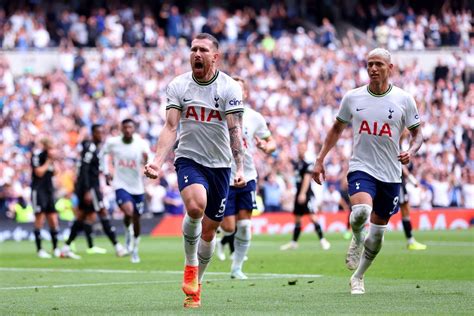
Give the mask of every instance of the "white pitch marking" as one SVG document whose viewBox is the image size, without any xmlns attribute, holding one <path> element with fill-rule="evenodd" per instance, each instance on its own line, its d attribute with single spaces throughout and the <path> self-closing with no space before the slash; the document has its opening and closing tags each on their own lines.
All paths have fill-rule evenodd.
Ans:
<svg viewBox="0 0 474 316">
<path fill-rule="evenodd" d="M 59 272 L 70 273 L 117 273 L 121 274 L 126 273 L 134 274 L 143 273 L 168 274 L 178 275 L 184 273 L 181 271 L 164 271 L 154 270 L 150 271 L 128 270 L 89 269 L 59 269 L 37 268 L 16 268 L 0 267 L 0 271 L 11 272 L 50 272 L 55 273 Z M 13 287 L 6 287 L 0 288 L 0 291 L 25 290 L 30 289 L 47 289 L 68 288 L 89 287 L 102 286 L 125 285 L 155 284 L 176 283 L 176 280 L 166 280 L 162 281 L 142 281 L 120 282 L 93 283 L 49 285 L 40 285 Z M 314 274 L 290 274 L 252 273 L 248 276 L 253 276 L 247 281 L 260 280 L 265 280 L 283 278 L 293 278 L 297 277 L 304 278 L 317 278 L 322 277 L 322 275 Z M 228 275 L 228 273 L 220 272 L 208 272 L 205 274 L 218 276 L 223 275 Z M 224 281 L 229 282 L 227 278 L 223 279 L 209 279 L 206 281 L 220 282 Z"/>
<path fill-rule="evenodd" d="M 179 271 L 141 270 L 125 270 L 103 269 L 65 269 L 43 268 L 28 268 L 0 267 L 0 271 L 25 272 L 50 272 L 79 273 L 106 273 L 115 274 L 113 273 L 122 274 L 154 273 L 157 274 L 182 274 L 184 271 Z M 261 273 L 247 273 L 250 275 L 273 278 L 281 278 L 296 277 L 307 278 L 320 277 L 323 275 L 315 274 L 283 274 Z M 229 272 L 206 272 L 206 275 L 229 275 Z"/>
</svg>

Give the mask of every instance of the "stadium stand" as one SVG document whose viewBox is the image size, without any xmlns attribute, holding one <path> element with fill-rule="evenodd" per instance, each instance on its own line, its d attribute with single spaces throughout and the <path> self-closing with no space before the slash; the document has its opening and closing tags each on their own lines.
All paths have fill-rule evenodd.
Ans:
<svg viewBox="0 0 474 316">
<path fill-rule="evenodd" d="M 248 6 L 238 6 L 228 9 L 216 6 L 207 8 L 163 4 L 159 9 L 141 4 L 131 7 L 117 1 L 111 6 L 88 9 L 71 7 L 60 1 L 52 1 L 49 7 L 12 5 L 0 9 L 0 44 L 3 50 L 0 60 L 0 216 L 13 217 L 17 200 L 29 201 L 31 171 L 29 165 L 30 152 L 39 136 L 46 134 L 54 136 L 62 157 L 56 183 L 60 197 L 69 195 L 72 191 L 77 153 L 75 149 L 93 123 L 102 122 L 111 135 L 118 134 L 117 123 L 129 115 L 139 122 L 138 131 L 154 146 L 164 122 L 164 90 L 168 82 L 177 74 L 188 70 L 188 43 L 193 34 L 204 30 L 215 35 L 223 42 L 222 70 L 245 78 L 250 82 L 251 92 L 247 103 L 266 117 L 278 145 L 277 153 L 269 157 L 257 154 L 256 161 L 260 176 L 259 188 L 268 188 L 267 176 L 273 173 L 278 184 L 283 210 L 294 182 L 290 159 L 296 155 L 296 144 L 303 139 L 309 139 L 312 153 L 322 141 L 337 112 L 342 95 L 349 90 L 367 81 L 364 59 L 373 42 L 392 50 L 434 50 L 443 56 L 436 67 L 427 69 L 420 60 L 395 69 L 392 82 L 413 94 L 422 115 L 425 143 L 413 164 L 413 173 L 422 185 L 411 189 L 410 203 L 415 207 L 472 207 L 472 190 L 474 175 L 474 44 L 472 12 L 468 7 L 455 8 L 445 5 L 435 13 L 423 8 L 398 7 L 396 15 L 379 1 L 356 1 L 355 16 L 334 12 L 332 6 L 327 7 L 327 16 L 298 15 L 302 10 L 280 4 Z M 327 161 L 332 175 L 330 183 L 340 189 L 351 148 L 351 131 L 347 130 Z M 341 21 L 360 27 L 366 35 L 356 37 L 353 32 L 339 34 L 338 26 Z M 105 191 L 112 212 L 114 208 L 113 191 Z M 173 172 L 171 156 L 163 175 Z M 166 186 L 166 175 L 160 183 Z"/>
</svg>

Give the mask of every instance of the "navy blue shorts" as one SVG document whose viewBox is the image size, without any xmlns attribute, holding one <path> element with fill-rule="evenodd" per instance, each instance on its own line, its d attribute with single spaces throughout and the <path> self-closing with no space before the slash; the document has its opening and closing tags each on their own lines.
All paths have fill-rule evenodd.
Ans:
<svg viewBox="0 0 474 316">
<path fill-rule="evenodd" d="M 256 199 L 256 180 L 251 181 L 247 182 L 246 186 L 242 188 L 237 188 L 233 186 L 230 187 L 226 205 L 224 217 L 229 216 L 235 215 L 241 210 L 246 210 L 251 211 L 257 208 Z"/>
<path fill-rule="evenodd" d="M 389 183 L 380 181 L 365 172 L 359 171 L 353 171 L 347 175 L 349 187 L 348 189 L 350 197 L 351 196 L 359 192 L 365 192 L 371 195 L 373 202 L 373 211 L 382 218 L 388 219 L 399 211 L 399 198 L 401 183 Z"/>
<path fill-rule="evenodd" d="M 189 185 L 198 183 L 204 186 L 207 192 L 207 203 L 205 211 L 206 216 L 215 221 L 222 221 L 224 215 L 227 196 L 229 189 L 230 174 L 231 170 L 230 168 L 211 168 L 203 166 L 190 159 L 184 158 L 179 158 L 175 161 L 179 190 L 181 191 Z"/>
<path fill-rule="evenodd" d="M 134 212 L 139 215 L 143 214 L 144 210 L 144 194 L 133 195 L 123 189 L 119 189 L 115 191 L 116 195 L 116 201 L 119 206 L 127 202 L 132 202 L 134 208 Z"/>
</svg>

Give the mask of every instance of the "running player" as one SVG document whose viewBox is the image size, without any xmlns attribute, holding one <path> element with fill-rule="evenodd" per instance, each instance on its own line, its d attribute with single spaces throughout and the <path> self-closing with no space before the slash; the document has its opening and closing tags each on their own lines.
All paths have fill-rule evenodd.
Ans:
<svg viewBox="0 0 474 316">
<path fill-rule="evenodd" d="M 392 70 L 391 55 L 386 49 L 376 48 L 368 53 L 367 68 L 370 84 L 349 91 L 343 98 L 337 119 L 329 132 L 316 162 L 313 178 L 319 185 L 325 178 L 324 159 L 330 150 L 336 143 L 347 124 L 351 122 L 354 130 L 353 153 L 349 163 L 348 177 L 349 191 L 352 208 L 350 219 L 353 235 L 346 258 L 347 267 L 352 270 L 356 269 L 350 280 L 351 294 L 365 294 L 364 275 L 382 247 L 383 237 L 390 217 L 399 211 L 399 196 L 402 171 L 401 164 L 408 164 L 421 146 L 423 141 L 419 116 L 414 98 L 404 91 L 388 82 Z M 399 140 L 406 126 L 411 133 L 410 147 L 405 151 L 400 151 Z M 370 216 L 370 226 L 368 236 L 364 236 L 363 228 Z"/>
<path fill-rule="evenodd" d="M 220 226 L 225 235 L 229 236 L 235 232 L 234 245 L 235 250 L 232 257 L 231 278 L 240 279 L 247 279 L 247 277 L 242 271 L 242 266 L 249 248 L 251 239 L 251 220 L 252 210 L 256 208 L 256 187 L 257 171 L 253 160 L 253 156 L 256 147 L 268 154 L 272 153 L 276 149 L 276 145 L 274 140 L 263 116 L 259 113 L 247 106 L 244 108 L 243 121 L 243 141 L 245 150 L 244 163 L 244 176 L 247 186 L 239 188 L 234 186 L 234 177 L 236 173 L 236 163 L 232 163 L 232 172 L 230 182 L 230 187 L 225 209 L 224 218 Z M 248 95 L 248 88 L 244 80 L 239 77 L 232 77 L 241 85 L 244 101 Z"/>
<path fill-rule="evenodd" d="M 144 195 L 145 191 L 142 174 L 142 168 L 147 162 L 150 152 L 149 147 L 145 140 L 135 133 L 135 122 L 131 119 L 126 119 L 121 122 L 121 129 L 122 135 L 109 138 L 106 142 L 101 153 L 103 159 L 102 164 L 107 183 L 108 185 L 112 184 L 116 194 L 116 201 L 124 215 L 124 221 L 126 237 L 126 245 L 127 249 L 131 254 L 131 263 L 140 263 L 140 258 L 138 254 L 138 247 L 140 239 L 140 218 L 144 210 Z M 112 156 L 113 166 L 113 175 L 109 171 L 109 165 L 108 156 Z"/>
<path fill-rule="evenodd" d="M 50 231 L 54 257 L 60 257 L 60 251 L 57 247 L 58 237 L 58 215 L 55 206 L 54 196 L 55 192 L 52 179 L 55 171 L 54 163 L 57 158 L 53 148 L 53 144 L 49 138 L 44 138 L 40 140 L 42 151 L 34 151 L 31 159 L 32 173 L 32 189 L 31 198 L 33 209 L 35 213 L 34 234 L 38 257 L 47 259 L 53 257 L 41 247 L 41 230 L 44 224 L 46 218 Z"/>
<path fill-rule="evenodd" d="M 232 157 L 236 161 L 237 170 L 233 181 L 236 188 L 245 186 L 243 171 L 242 118 L 243 112 L 242 90 L 239 84 L 226 74 L 218 70 L 217 65 L 219 58 L 219 43 L 215 37 L 205 32 L 196 35 L 191 44 L 190 61 L 192 70 L 173 79 L 167 88 L 166 122 L 158 140 L 156 156 L 153 162 L 145 167 L 145 174 L 152 179 L 156 179 L 167 155 L 176 142 L 178 125 L 180 126 L 179 143 L 175 153 L 175 162 L 180 192 L 187 210 L 182 225 L 184 239 L 185 261 L 184 279 L 182 288 L 185 295 L 184 308 L 198 308 L 201 304 L 200 294 L 203 275 L 212 256 L 216 245 L 215 235 L 224 214 L 229 185 Z"/>
<path fill-rule="evenodd" d="M 315 165 L 306 161 L 305 157 L 307 149 L 307 142 L 300 142 L 298 145 L 298 159 L 293 161 L 292 162 L 295 173 L 296 185 L 296 192 L 293 211 L 295 223 L 293 234 L 292 241 L 280 247 L 281 250 L 289 250 L 298 248 L 298 241 L 301 231 L 301 217 L 309 214 L 314 226 L 316 233 L 319 237 L 321 248 L 324 250 L 330 250 L 330 243 L 324 238 L 321 226 L 318 221 L 318 217 L 315 213 L 314 204 L 314 194 L 311 185 L 311 176 Z"/>
<path fill-rule="evenodd" d="M 101 124 L 93 124 L 91 130 L 92 136 L 92 140 L 84 140 L 80 146 L 81 154 L 78 169 L 75 187 L 75 192 L 79 202 L 76 214 L 76 219 L 72 225 L 70 235 L 62 249 L 62 256 L 77 259 L 81 257 L 72 252 L 70 245 L 75 239 L 82 228 L 87 238 L 88 248 L 86 252 L 90 254 L 99 253 L 106 253 L 106 249 L 94 246 L 92 235 L 92 226 L 96 219 L 96 213 L 98 214 L 104 231 L 114 246 L 117 256 L 123 256 L 127 254 L 125 249 L 116 239 L 115 229 L 110 222 L 107 211 L 104 206 L 102 192 L 100 186 L 99 176 L 100 172 L 100 164 L 99 153 L 101 145 L 103 141 L 104 130 Z"/>
</svg>

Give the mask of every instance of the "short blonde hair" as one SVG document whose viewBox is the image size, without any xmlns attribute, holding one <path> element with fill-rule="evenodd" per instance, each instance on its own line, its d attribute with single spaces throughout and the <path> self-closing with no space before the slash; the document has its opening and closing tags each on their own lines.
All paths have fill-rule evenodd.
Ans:
<svg viewBox="0 0 474 316">
<path fill-rule="evenodd" d="M 391 61 L 391 55 L 389 51 L 383 48 L 375 48 L 369 52 L 367 58 L 369 58 L 375 56 L 379 56 L 386 60 L 390 65 Z"/>
</svg>

